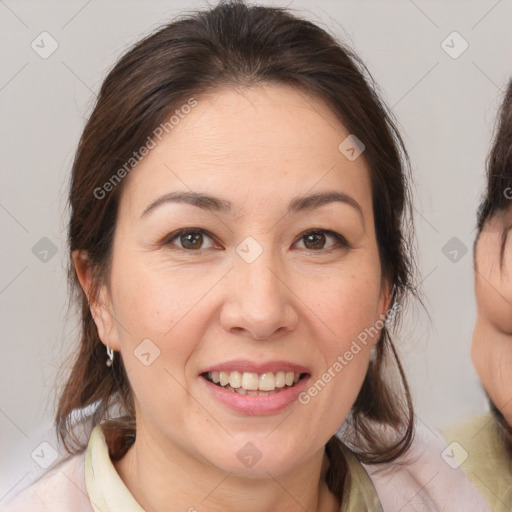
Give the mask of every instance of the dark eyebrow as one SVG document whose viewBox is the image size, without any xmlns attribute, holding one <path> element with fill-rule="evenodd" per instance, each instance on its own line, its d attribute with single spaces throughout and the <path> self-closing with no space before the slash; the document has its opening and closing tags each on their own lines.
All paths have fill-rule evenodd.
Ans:
<svg viewBox="0 0 512 512">
<path fill-rule="evenodd" d="M 288 207 L 288 213 L 293 213 L 299 211 L 310 210 L 332 202 L 340 202 L 353 207 L 360 215 L 364 223 L 364 218 L 362 209 L 358 202 L 350 196 L 344 193 L 336 191 L 331 192 L 327 192 L 314 194 L 307 196 L 299 196 L 294 198 L 290 203 Z"/>
<path fill-rule="evenodd" d="M 151 211 L 163 204 L 171 202 L 184 203 L 192 205 L 208 211 L 214 211 L 222 213 L 227 213 L 231 211 L 232 205 L 230 202 L 213 196 L 191 192 L 171 192 L 159 197 L 146 207 L 140 217 L 146 216 Z"/>
<path fill-rule="evenodd" d="M 165 203 L 174 202 L 186 203 L 200 208 L 204 210 L 222 213 L 229 213 L 232 209 L 232 203 L 226 200 L 216 197 L 210 195 L 193 192 L 171 192 L 159 197 L 145 208 L 141 216 L 142 217 L 159 206 Z M 358 202 L 350 196 L 344 193 L 336 191 L 331 191 L 304 196 L 300 196 L 293 198 L 288 207 L 287 213 L 294 213 L 299 211 L 310 210 L 332 202 L 340 202 L 348 205 L 352 207 L 359 213 L 364 225 L 364 218 L 362 209 Z"/>
</svg>

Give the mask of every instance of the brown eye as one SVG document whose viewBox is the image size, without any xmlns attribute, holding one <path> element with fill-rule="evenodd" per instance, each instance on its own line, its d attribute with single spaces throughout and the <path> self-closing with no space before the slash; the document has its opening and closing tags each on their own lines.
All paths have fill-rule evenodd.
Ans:
<svg viewBox="0 0 512 512">
<path fill-rule="evenodd" d="M 324 233 L 319 232 L 317 233 L 309 234 L 304 237 L 306 247 L 315 250 L 322 249 L 325 244 L 326 237 Z"/>
<path fill-rule="evenodd" d="M 164 243 L 167 246 L 176 246 L 176 248 L 188 251 L 199 251 L 202 249 L 210 249 L 212 246 L 203 247 L 206 239 L 212 240 L 212 237 L 203 230 L 199 229 L 192 229 L 186 228 L 169 235 Z M 176 245 L 175 240 L 179 240 Z"/>
<path fill-rule="evenodd" d="M 302 234 L 299 240 L 304 242 L 305 248 L 314 251 L 320 251 L 322 250 L 327 251 L 339 248 L 346 248 L 351 247 L 344 237 L 338 233 L 327 230 L 311 230 Z M 326 242 L 329 238 L 335 240 L 329 247 L 325 247 Z"/>
<path fill-rule="evenodd" d="M 203 241 L 202 234 L 197 232 L 193 232 L 195 233 L 190 233 L 185 235 L 181 235 L 179 238 L 183 248 L 190 249 L 200 249 Z"/>
</svg>

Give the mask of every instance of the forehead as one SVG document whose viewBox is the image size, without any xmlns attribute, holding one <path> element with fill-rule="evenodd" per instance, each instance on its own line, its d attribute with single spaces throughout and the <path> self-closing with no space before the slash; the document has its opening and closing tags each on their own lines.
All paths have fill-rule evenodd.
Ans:
<svg viewBox="0 0 512 512">
<path fill-rule="evenodd" d="M 334 188 L 358 196 L 358 201 L 368 201 L 370 186 L 368 171 L 363 157 L 350 161 L 339 151 L 339 146 L 350 134 L 322 99 L 288 86 L 278 85 L 262 85 L 249 88 L 223 88 L 195 98 L 198 103 L 179 118 L 169 134 L 165 135 L 129 175 L 124 191 L 133 207 L 141 211 L 156 195 L 178 187 L 182 190 L 207 191 L 221 197 L 229 196 L 234 205 L 234 212 L 241 214 L 247 207 L 242 200 L 239 204 L 234 196 L 240 194 L 240 199 L 250 193 L 252 201 L 261 205 L 288 200 L 288 197 L 306 193 L 315 187 Z"/>
</svg>

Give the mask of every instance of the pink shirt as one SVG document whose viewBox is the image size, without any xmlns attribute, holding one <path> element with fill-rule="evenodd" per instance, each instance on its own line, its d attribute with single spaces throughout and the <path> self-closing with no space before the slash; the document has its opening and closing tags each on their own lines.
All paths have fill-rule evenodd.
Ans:
<svg viewBox="0 0 512 512">
<path fill-rule="evenodd" d="M 414 442 L 406 456 L 388 465 L 363 466 L 353 456 L 348 468 L 359 477 L 354 479 L 351 492 L 364 496 L 378 494 L 377 504 L 367 508 L 371 512 L 421 512 L 425 511 L 452 512 L 491 512 L 473 484 L 467 480 L 463 472 L 452 460 L 450 449 L 441 437 L 428 429 L 418 426 Z M 116 471 L 108 454 L 108 449 L 100 426 L 96 426 L 91 433 L 87 450 L 60 463 L 20 493 L 2 511 L 11 512 L 145 512 L 133 497 Z M 363 512 L 358 503 L 372 503 L 372 499 L 356 500 L 348 499 L 341 509 L 342 512 Z M 348 502 L 356 504 L 352 507 Z"/>
</svg>

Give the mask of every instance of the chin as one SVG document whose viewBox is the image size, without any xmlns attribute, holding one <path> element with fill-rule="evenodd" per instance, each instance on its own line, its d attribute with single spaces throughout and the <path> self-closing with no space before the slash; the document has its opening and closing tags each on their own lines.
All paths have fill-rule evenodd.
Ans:
<svg viewBox="0 0 512 512">
<path fill-rule="evenodd" d="M 274 477 L 287 473 L 304 461 L 304 457 L 299 457 L 297 449 L 285 450 L 276 450 L 276 442 L 269 442 L 268 438 L 266 443 L 255 441 L 254 443 L 250 441 L 245 441 L 233 443 L 232 447 L 227 448 L 221 453 L 212 454 L 208 456 L 209 461 L 215 466 L 224 472 L 240 477 L 263 478 L 268 478 L 269 474 Z"/>
</svg>

